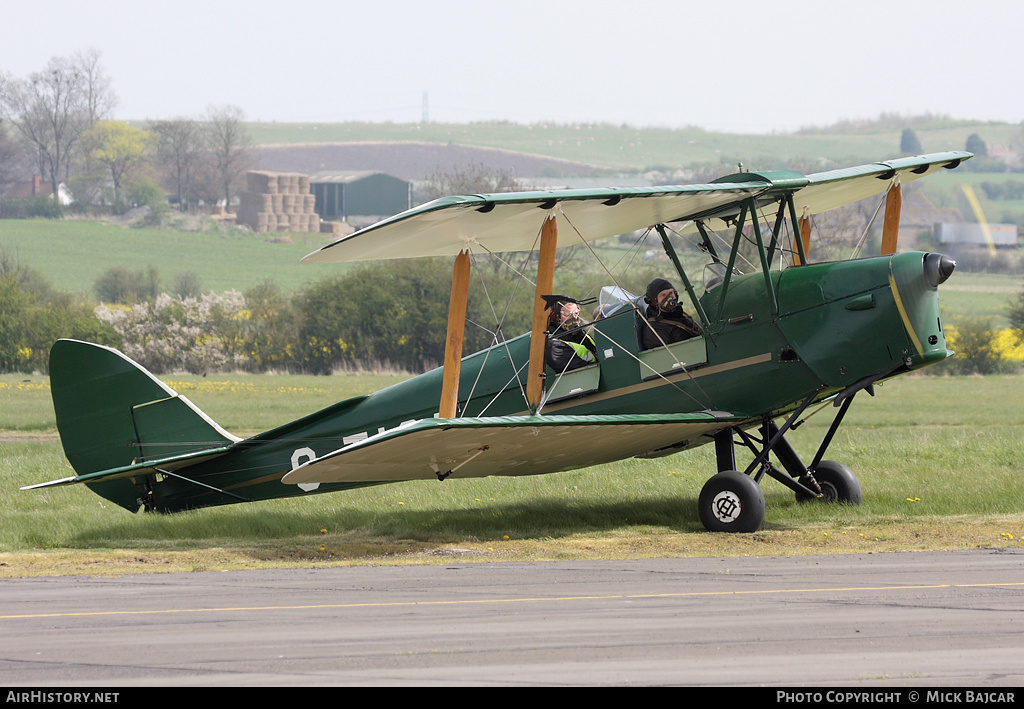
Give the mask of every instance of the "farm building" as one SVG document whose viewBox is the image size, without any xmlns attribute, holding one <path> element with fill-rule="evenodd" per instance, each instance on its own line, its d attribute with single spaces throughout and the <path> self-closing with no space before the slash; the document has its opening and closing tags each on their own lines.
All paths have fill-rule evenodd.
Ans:
<svg viewBox="0 0 1024 709">
<path fill-rule="evenodd" d="M 319 172 L 310 176 L 310 184 L 315 200 L 315 210 L 323 220 L 349 221 L 351 217 L 385 217 L 400 213 L 411 207 L 411 183 L 378 171 L 347 171 L 338 170 Z"/>
<path fill-rule="evenodd" d="M 934 231 L 935 241 L 940 244 L 971 244 L 984 245 L 990 243 L 997 246 L 1016 246 L 1018 242 L 1017 226 L 1013 224 L 988 224 L 984 226 L 976 223 L 941 223 L 935 225 Z"/>
</svg>

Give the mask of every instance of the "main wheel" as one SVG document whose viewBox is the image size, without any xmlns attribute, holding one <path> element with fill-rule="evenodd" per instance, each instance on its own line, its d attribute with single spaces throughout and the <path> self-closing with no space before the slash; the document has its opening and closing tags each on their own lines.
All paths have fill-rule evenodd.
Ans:
<svg viewBox="0 0 1024 709">
<path fill-rule="evenodd" d="M 698 504 L 700 520 L 708 531 L 747 533 L 757 531 L 763 521 L 765 512 L 765 502 L 762 490 L 752 478 L 737 471 L 724 471 L 712 477 L 704 486 L 700 494 Z"/>
<path fill-rule="evenodd" d="M 859 505 L 861 501 L 861 488 L 858 480 L 848 467 L 838 462 L 825 460 L 820 463 L 814 473 L 814 478 L 819 484 L 825 501 L 843 502 L 855 505 Z M 817 499 L 798 492 L 797 501 L 806 501 Z M 808 479 L 805 477 L 800 479 L 801 483 L 813 489 Z"/>
</svg>

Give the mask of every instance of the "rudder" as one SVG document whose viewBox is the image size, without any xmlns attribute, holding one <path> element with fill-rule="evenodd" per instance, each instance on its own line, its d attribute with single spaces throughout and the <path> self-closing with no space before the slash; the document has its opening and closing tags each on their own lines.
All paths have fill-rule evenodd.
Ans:
<svg viewBox="0 0 1024 709">
<path fill-rule="evenodd" d="M 190 402 L 119 351 L 92 343 L 63 339 L 54 343 L 50 353 L 51 391 L 58 429 L 66 457 L 79 476 L 129 465 L 137 462 L 181 454 L 232 443 L 240 440 L 223 430 Z M 138 510 L 141 488 L 129 478 L 87 484 L 94 492 L 131 511 Z"/>
</svg>

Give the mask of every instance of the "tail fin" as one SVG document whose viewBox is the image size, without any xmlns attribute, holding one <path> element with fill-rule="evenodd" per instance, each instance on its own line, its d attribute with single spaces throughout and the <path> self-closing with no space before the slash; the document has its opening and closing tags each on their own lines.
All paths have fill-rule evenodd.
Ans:
<svg viewBox="0 0 1024 709">
<path fill-rule="evenodd" d="M 135 362 L 116 350 L 92 343 L 61 339 L 54 344 L 50 353 L 51 390 L 58 429 L 66 457 L 79 476 L 154 459 L 186 454 L 235 442 L 239 439 L 226 432 L 184 397 L 180 396 Z M 95 492 L 130 511 L 138 510 L 141 488 L 128 478 L 86 484 Z"/>
</svg>

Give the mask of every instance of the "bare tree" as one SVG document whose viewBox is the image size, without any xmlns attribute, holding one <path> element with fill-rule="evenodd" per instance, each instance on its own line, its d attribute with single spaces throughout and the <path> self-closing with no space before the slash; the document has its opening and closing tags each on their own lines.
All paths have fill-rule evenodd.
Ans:
<svg viewBox="0 0 1024 709">
<path fill-rule="evenodd" d="M 0 78 L 0 114 L 13 125 L 17 134 L 36 156 L 41 172 L 49 178 L 53 194 L 57 194 L 59 181 L 68 179 L 81 135 L 95 120 L 104 116 L 117 101 L 99 63 L 99 52 L 90 50 L 71 57 L 53 57 L 42 71 L 33 73 L 23 80 L 14 79 L 8 75 Z"/>
<path fill-rule="evenodd" d="M 27 79 L 11 81 L 5 94 L 5 113 L 23 140 L 33 148 L 37 155 L 41 170 L 51 181 L 52 191 L 56 196 L 62 167 L 66 173 L 68 156 L 87 124 L 81 88 L 81 76 L 73 64 L 67 58 L 51 58 L 44 71 L 31 74 Z"/>
<path fill-rule="evenodd" d="M 100 52 L 93 48 L 77 51 L 72 58 L 82 77 L 82 88 L 84 95 L 85 108 L 89 125 L 93 125 L 98 121 L 110 119 L 114 109 L 118 103 L 118 99 L 112 88 L 110 79 L 106 75 L 100 62 Z"/>
<path fill-rule="evenodd" d="M 514 171 L 497 168 L 492 168 L 480 163 L 471 165 L 455 166 L 447 170 L 439 167 L 435 172 L 428 176 L 421 196 L 425 202 L 445 196 L 498 193 L 519 191 L 523 189 L 522 183 L 516 179 Z"/>
<path fill-rule="evenodd" d="M 219 180 L 226 208 L 230 210 L 232 193 L 254 161 L 253 145 L 244 123 L 244 112 L 237 106 L 210 106 L 207 111 L 207 122 L 208 144 L 211 154 L 213 165 Z"/>
<path fill-rule="evenodd" d="M 19 146 L 7 133 L 6 127 L 0 122 L 0 195 L 4 194 L 9 188 L 24 177 L 24 152 Z"/>
<path fill-rule="evenodd" d="M 203 141 L 203 134 L 198 123 L 192 120 L 183 118 L 151 122 L 150 129 L 158 136 L 158 163 L 174 176 L 179 207 L 180 211 L 187 211 L 192 192 L 192 180 L 202 159 Z"/>
</svg>

